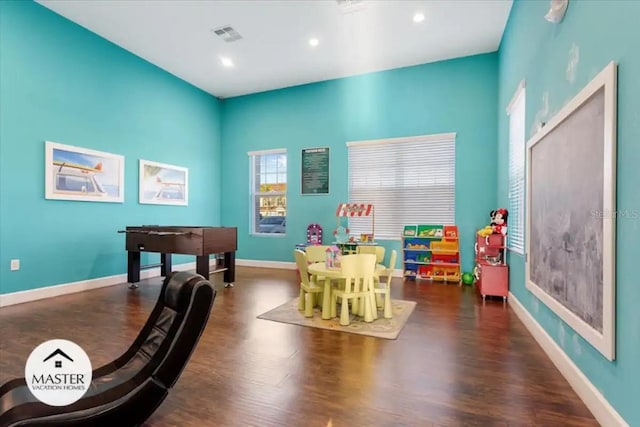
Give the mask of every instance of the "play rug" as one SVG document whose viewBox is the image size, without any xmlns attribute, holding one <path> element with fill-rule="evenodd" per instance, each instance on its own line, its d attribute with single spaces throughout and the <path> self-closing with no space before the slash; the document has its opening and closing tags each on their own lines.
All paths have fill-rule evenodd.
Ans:
<svg viewBox="0 0 640 427">
<path fill-rule="evenodd" d="M 297 310 L 298 298 L 292 300 L 258 316 L 259 319 L 262 319 L 291 324 L 370 336 L 387 339 L 396 339 L 416 306 L 416 302 L 400 300 L 392 300 L 393 317 L 389 319 L 382 318 L 382 310 L 378 311 L 378 318 L 374 321 L 370 323 L 365 322 L 359 317 L 351 315 L 350 325 L 346 326 L 339 325 L 339 317 L 327 320 L 321 319 L 321 310 L 316 307 L 312 318 L 304 317 L 303 312 Z M 339 306 L 336 312 L 340 313 Z"/>
</svg>

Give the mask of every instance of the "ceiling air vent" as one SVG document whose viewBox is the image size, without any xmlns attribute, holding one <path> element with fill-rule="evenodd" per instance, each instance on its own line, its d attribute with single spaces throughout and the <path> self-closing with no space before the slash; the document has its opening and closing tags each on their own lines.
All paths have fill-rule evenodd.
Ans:
<svg viewBox="0 0 640 427">
<path fill-rule="evenodd" d="M 351 13 L 359 11 L 363 9 L 365 4 L 364 0 L 336 0 L 337 3 L 340 9 L 343 14 Z"/>
<path fill-rule="evenodd" d="M 233 42 L 238 40 L 242 38 L 240 34 L 230 26 L 224 26 L 222 27 L 216 28 L 212 30 L 215 34 L 221 38 L 226 42 Z"/>
</svg>

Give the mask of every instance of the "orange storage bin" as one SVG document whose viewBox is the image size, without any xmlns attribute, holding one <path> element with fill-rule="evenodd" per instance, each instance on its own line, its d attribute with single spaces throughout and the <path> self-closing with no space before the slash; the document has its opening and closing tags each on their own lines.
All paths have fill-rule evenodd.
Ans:
<svg viewBox="0 0 640 427">
<path fill-rule="evenodd" d="M 457 252 L 459 246 L 457 241 L 435 241 L 431 243 L 431 248 L 434 253 L 436 253 L 440 251 L 444 253 L 451 252 Z"/>
</svg>

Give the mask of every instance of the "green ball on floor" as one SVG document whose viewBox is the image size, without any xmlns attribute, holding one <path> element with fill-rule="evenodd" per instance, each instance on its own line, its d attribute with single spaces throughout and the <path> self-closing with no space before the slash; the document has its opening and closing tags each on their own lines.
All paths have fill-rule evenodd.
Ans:
<svg viewBox="0 0 640 427">
<path fill-rule="evenodd" d="M 468 272 L 467 272 L 462 275 L 462 281 L 465 285 L 469 285 L 473 284 L 474 280 L 474 278 L 472 274 Z"/>
</svg>

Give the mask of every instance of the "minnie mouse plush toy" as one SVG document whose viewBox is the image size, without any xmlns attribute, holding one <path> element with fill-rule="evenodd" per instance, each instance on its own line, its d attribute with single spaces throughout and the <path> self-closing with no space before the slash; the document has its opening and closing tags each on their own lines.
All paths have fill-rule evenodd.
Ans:
<svg viewBox="0 0 640 427">
<path fill-rule="evenodd" d="M 491 211 L 490 215 L 491 219 L 491 223 L 490 224 L 492 228 L 494 234 L 498 234 L 507 235 L 507 225 L 508 211 L 503 208 L 499 208 L 499 209 Z"/>
</svg>

